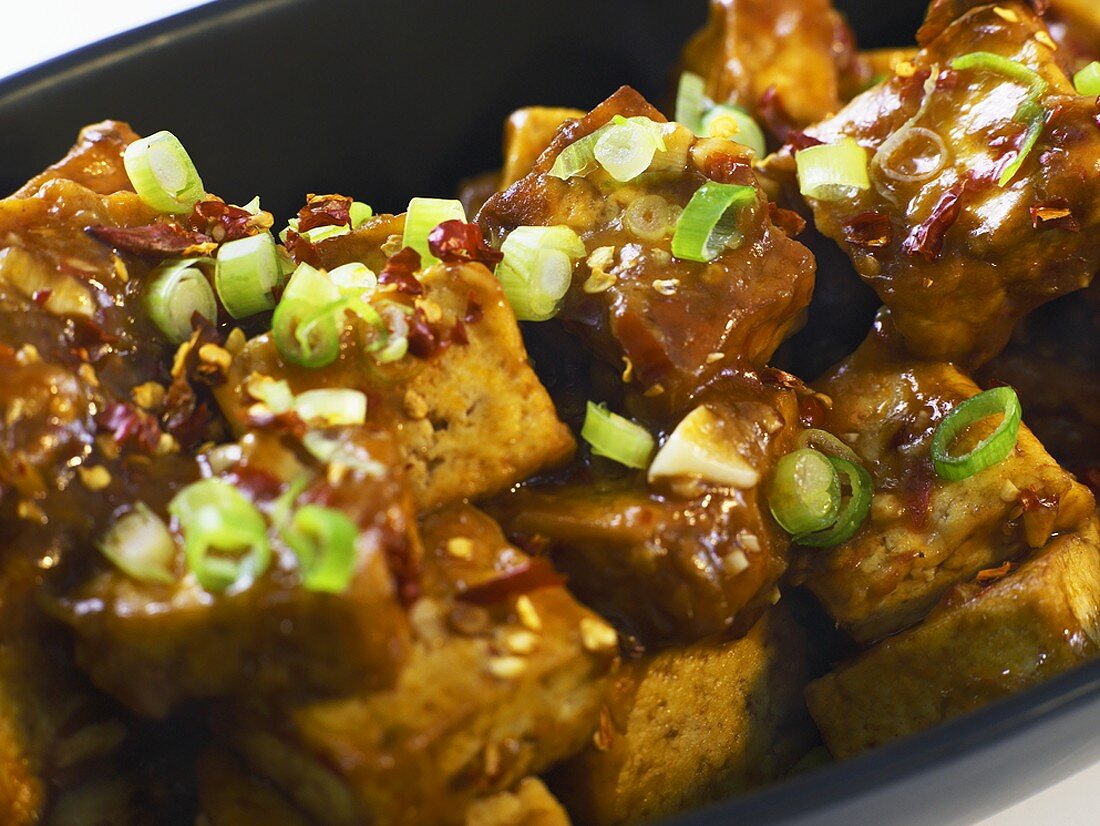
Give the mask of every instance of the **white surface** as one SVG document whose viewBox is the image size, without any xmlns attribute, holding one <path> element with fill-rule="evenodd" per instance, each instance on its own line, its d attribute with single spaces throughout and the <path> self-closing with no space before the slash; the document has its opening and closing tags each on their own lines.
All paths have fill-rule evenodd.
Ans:
<svg viewBox="0 0 1100 826">
<path fill-rule="evenodd" d="M 0 26 L 0 78 L 41 61 L 110 35 L 201 4 L 207 0 L 2 0 L 4 8 L 3 22 Z M 1044 826 L 1051 823 L 1060 826 L 1095 826 L 1100 820 L 1100 763 L 1028 800 L 975 826 Z M 609 79 L 608 88 L 615 86 L 615 79 Z"/>
</svg>

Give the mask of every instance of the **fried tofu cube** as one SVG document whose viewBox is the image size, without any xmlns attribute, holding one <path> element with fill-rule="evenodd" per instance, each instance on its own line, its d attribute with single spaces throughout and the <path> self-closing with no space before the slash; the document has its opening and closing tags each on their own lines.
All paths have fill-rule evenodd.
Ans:
<svg viewBox="0 0 1100 826">
<path fill-rule="evenodd" d="M 809 708 L 831 752 L 838 757 L 853 755 L 926 728 L 1042 681 L 1100 654 L 1100 535 L 1094 520 L 1078 532 L 1058 536 L 1036 555 L 1005 574 L 996 569 L 952 591 L 920 626 L 886 640 L 807 687 Z"/>
<path fill-rule="evenodd" d="M 575 446 L 568 428 L 560 422 L 550 399 L 529 364 L 516 321 L 495 278 L 484 266 L 439 264 L 419 276 L 424 290 L 416 305 L 442 329 L 462 329 L 467 343 L 452 343 L 427 358 L 408 355 L 384 372 L 371 365 L 371 356 L 349 346 L 331 366 L 318 369 L 298 368 L 283 361 L 269 333 L 251 340 L 234 360 L 227 381 L 217 392 L 222 409 L 237 428 L 247 427 L 252 403 L 246 386 L 254 373 L 287 381 L 295 394 L 321 387 L 356 388 L 369 396 L 368 420 L 390 431 L 401 454 L 404 473 L 422 510 L 444 503 L 479 498 L 500 491 L 543 468 L 566 461 Z"/>
<path fill-rule="evenodd" d="M 517 110 L 511 114 L 505 124 L 504 139 L 504 159 L 498 189 L 504 190 L 529 173 L 541 154 L 549 145 L 560 127 L 567 121 L 584 118 L 584 111 L 570 108 L 534 106 Z"/>
<path fill-rule="evenodd" d="M 595 826 L 633 823 L 671 815 L 779 778 L 814 745 L 816 736 L 801 693 L 810 677 L 810 658 L 804 634 L 782 605 L 771 610 L 744 639 L 733 641 L 705 641 L 686 648 L 664 650 L 655 655 L 625 664 L 598 735 L 582 754 L 563 765 L 551 775 L 551 784 L 578 821 Z"/>
<path fill-rule="evenodd" d="M 143 716 L 162 717 L 184 700 L 247 693 L 251 695 L 324 693 L 392 685 L 408 644 L 408 624 L 398 592 L 401 565 L 414 564 L 418 551 L 411 499 L 399 479 L 386 469 L 385 458 L 393 455 L 387 434 L 346 433 L 340 438 L 345 454 L 360 451 L 376 465 L 368 472 L 345 467 L 338 482 L 324 468 L 304 464 L 277 438 L 251 436 L 241 442 L 238 456 L 222 474 L 265 509 L 297 479 L 310 480 L 296 501 L 320 501 L 347 514 L 357 526 L 355 573 L 344 593 L 309 590 L 302 585 L 294 557 L 274 528 L 268 532 L 274 555 L 271 568 L 254 582 L 215 593 L 205 590 L 178 555 L 174 580 L 168 583 L 140 581 L 105 563 L 95 574 L 58 594 L 52 609 L 76 634 L 78 659 L 97 684 Z"/>
<path fill-rule="evenodd" d="M 411 609 L 416 644 L 394 690 L 252 715 L 246 722 L 235 724 L 235 743 L 256 772 L 271 779 L 301 808 L 325 823 L 461 824 L 472 801 L 503 791 L 582 748 L 596 727 L 618 653 L 616 634 L 605 622 L 573 601 L 547 564 L 509 545 L 492 519 L 468 506 L 453 506 L 426 517 L 420 524 L 425 547 L 421 598 Z"/>
<path fill-rule="evenodd" d="M 529 777 L 520 782 L 515 790 L 507 791 L 473 802 L 466 812 L 465 826 L 569 826 L 570 819 L 561 805 L 538 778 Z"/>
<path fill-rule="evenodd" d="M 1091 516 L 1096 505 L 1090 492 L 1054 461 L 1026 426 L 1021 425 L 1015 450 L 1003 461 L 962 481 L 947 481 L 936 476 L 931 463 L 930 444 L 933 431 L 950 410 L 980 391 L 976 384 L 949 364 L 909 362 L 895 356 L 877 332 L 857 353 L 817 386 L 834 401 L 824 427 L 850 444 L 873 476 L 875 493 L 870 516 L 860 533 L 843 545 L 806 553 L 806 583 L 838 622 L 859 642 L 868 643 L 918 623 L 955 584 L 967 581 L 979 572 L 1043 546 L 1052 533 L 1075 529 Z M 997 424 L 987 419 L 971 427 L 955 449 L 965 451 Z"/>
<path fill-rule="evenodd" d="M 4 549 L 4 561 L 0 568 L 0 822 L 16 826 L 41 823 L 58 799 L 101 770 L 110 773 L 130 730 L 115 705 L 97 693 L 76 669 L 59 628 L 42 617 L 35 604 L 34 591 L 41 570 L 10 547 Z"/>
</svg>

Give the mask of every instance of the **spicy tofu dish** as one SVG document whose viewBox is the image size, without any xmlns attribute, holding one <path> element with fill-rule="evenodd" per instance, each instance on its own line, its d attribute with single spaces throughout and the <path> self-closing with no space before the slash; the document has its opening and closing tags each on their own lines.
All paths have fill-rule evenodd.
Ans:
<svg viewBox="0 0 1100 826">
<path fill-rule="evenodd" d="M 142 136 L 118 120 L 86 126 L 66 156 L 0 202 L 0 820 L 6 824 L 405 825 L 633 824 L 679 813 L 911 735 L 1073 668 L 1100 653 L 1100 285 L 1100 15 L 1087 0 L 934 0 L 912 47 L 864 52 L 830 0 L 711 0 L 709 21 L 686 45 L 663 100 L 621 86 L 590 110 L 527 105 L 505 122 L 501 166 L 441 198 L 416 192 L 400 214 L 372 210 L 368 181 L 349 181 L 359 195 L 303 193 L 298 212 L 277 218 L 260 203 L 228 204 L 170 130 Z"/>
</svg>

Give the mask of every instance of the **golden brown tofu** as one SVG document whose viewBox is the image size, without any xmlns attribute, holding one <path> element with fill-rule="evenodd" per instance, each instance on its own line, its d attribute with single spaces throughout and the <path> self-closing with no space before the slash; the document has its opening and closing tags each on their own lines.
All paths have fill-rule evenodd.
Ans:
<svg viewBox="0 0 1100 826">
<path fill-rule="evenodd" d="M 1096 505 L 1090 492 L 1054 461 L 1025 425 L 1020 427 L 1017 446 L 1003 462 L 961 481 L 946 481 L 935 475 L 930 458 L 930 439 L 939 422 L 960 402 L 980 392 L 977 385 L 949 364 L 912 362 L 893 352 L 881 326 L 856 354 L 819 383 L 818 388 L 834 400 L 824 427 L 851 445 L 873 477 L 875 493 L 869 519 L 854 539 L 839 547 L 806 551 L 806 582 L 839 624 L 861 642 L 870 642 L 918 623 L 951 587 L 989 568 L 1043 546 L 1052 533 L 1075 529 L 1090 517 Z M 996 423 L 986 419 L 970 428 L 966 439 L 982 439 Z"/>
<path fill-rule="evenodd" d="M 599 826 L 634 823 L 680 812 L 781 777 L 815 742 L 816 736 L 801 693 L 810 676 L 810 662 L 804 633 L 782 606 L 772 609 L 745 638 L 733 642 L 707 641 L 682 649 L 671 649 L 625 665 L 596 738 L 583 753 L 553 772 L 551 783 L 578 822 Z"/>
<path fill-rule="evenodd" d="M 570 820 L 564 809 L 539 779 L 534 777 L 522 780 L 515 789 L 499 793 L 472 803 L 466 813 L 465 826 L 570 826 Z"/>
<path fill-rule="evenodd" d="M 1077 532 L 1056 537 L 1039 554 L 1008 571 L 991 570 L 950 593 L 920 626 L 886 640 L 807 687 L 809 708 L 831 752 L 838 757 L 853 755 L 923 729 L 1040 682 L 1100 653 L 1100 535 L 1094 520 Z"/>
<path fill-rule="evenodd" d="M 1096 99 L 1078 95 L 1059 63 L 1047 28 L 1030 4 L 1013 0 L 998 5 L 961 0 L 935 3 L 919 39 L 923 48 L 907 67 L 858 97 L 835 116 L 806 129 L 812 140 L 834 145 L 852 139 L 865 150 L 869 185 L 835 201 L 825 190 L 808 195 L 818 229 L 846 248 L 862 278 L 892 311 L 898 329 L 915 356 L 975 368 L 1003 349 L 1018 319 L 1045 302 L 1087 286 L 1100 266 L 1097 193 L 1100 176 L 1100 136 L 1095 127 Z M 991 53 L 1022 68 L 1013 78 L 982 63 L 950 68 L 956 60 L 975 53 Z"/>
<path fill-rule="evenodd" d="M 528 174 L 541 154 L 549 145 L 562 124 L 568 120 L 583 118 L 585 113 L 581 110 L 558 107 L 533 106 L 517 110 L 511 114 L 505 124 L 504 137 L 504 160 L 498 186 L 498 190 L 504 190 Z"/>
<path fill-rule="evenodd" d="M 800 321 L 814 288 L 815 262 L 808 250 L 788 235 L 751 169 L 751 150 L 725 138 L 698 138 L 683 125 L 670 123 L 635 90 L 624 86 L 579 120 L 566 121 L 528 175 L 487 201 L 477 219 L 494 244 L 501 244 L 519 226 L 567 226 L 574 230 L 585 245 L 585 257 L 575 262 L 569 287 L 557 316 L 597 357 L 628 377 L 632 388 L 673 410 L 729 365 L 762 365 Z M 649 170 L 624 183 L 599 166 L 564 180 L 552 173 L 559 157 L 571 146 L 619 118 L 647 118 L 660 133 L 664 150 L 655 153 Z M 730 217 L 738 243 L 729 243 L 705 263 L 671 254 L 677 215 L 708 182 L 739 186 L 742 202 Z"/>
<path fill-rule="evenodd" d="M 314 822 L 299 812 L 275 789 L 250 773 L 239 758 L 230 752 L 211 747 L 200 755 L 197 772 L 198 790 L 201 818 L 196 823 L 202 826 L 308 826 Z"/>
<path fill-rule="evenodd" d="M 426 552 L 422 579 L 423 597 L 410 608 L 416 644 L 394 690 L 260 714 L 236 728 L 235 741 L 257 773 L 272 779 L 299 807 L 325 823 L 462 824 L 469 802 L 510 788 L 580 749 L 595 729 L 618 652 L 616 634 L 604 621 L 575 603 L 544 560 L 530 558 L 507 543 L 494 521 L 469 506 L 455 506 L 426 517 L 421 526 Z"/>
<path fill-rule="evenodd" d="M 567 428 L 559 421 L 550 398 L 530 367 L 517 324 L 497 281 L 484 266 L 439 264 L 421 274 L 424 292 L 416 304 L 442 328 L 463 330 L 466 342 L 452 342 L 423 358 L 411 354 L 381 370 L 351 341 L 334 364 L 322 369 L 298 368 L 283 361 L 269 333 L 251 340 L 234 359 L 227 381 L 217 391 L 219 403 L 236 428 L 247 427 L 252 400 L 246 387 L 253 373 L 286 380 L 295 394 L 320 387 L 354 388 L 366 392 L 370 400 L 368 420 L 391 431 L 402 456 L 405 475 L 421 508 L 467 499 L 476 499 L 499 491 L 546 467 L 569 458 L 575 445 Z"/>
<path fill-rule="evenodd" d="M 830 0 L 711 0 L 709 22 L 686 45 L 683 58 L 684 68 L 704 77 L 708 96 L 719 103 L 734 103 L 746 108 L 771 127 L 778 141 L 785 140 L 784 129 L 800 128 L 832 114 L 864 84 L 870 75 L 856 54 L 854 36 Z"/>
<path fill-rule="evenodd" d="M 14 555 L 6 556 L 0 570 L 0 821 L 11 826 L 40 823 L 59 797 L 75 790 L 99 769 L 111 774 L 115 759 L 128 736 L 128 727 L 114 705 L 96 693 L 74 666 L 67 645 L 58 628 L 45 621 L 36 608 L 33 593 L 40 570 L 33 563 Z"/>
<path fill-rule="evenodd" d="M 764 492 L 775 461 L 794 448 L 800 431 L 800 401 L 805 395 L 793 389 L 751 383 L 742 379 L 716 382 L 698 397 L 699 406 L 683 420 L 691 423 L 703 414 L 724 450 L 734 453 L 747 472 L 746 478 L 721 482 L 696 477 L 648 478 L 638 474 L 615 480 L 594 481 L 586 471 L 577 479 L 527 485 L 494 500 L 490 507 L 510 536 L 530 542 L 546 542 L 556 565 L 566 574 L 572 591 L 585 603 L 646 644 L 691 643 L 713 634 L 744 634 L 776 597 L 776 584 L 787 568 L 789 537 L 771 517 Z M 687 439 L 690 426 L 675 429 Z M 654 459 L 655 470 L 663 452 Z"/>
<path fill-rule="evenodd" d="M 302 584 L 297 560 L 275 527 L 268 532 L 274 561 L 263 575 L 219 591 L 206 590 L 187 567 L 182 550 L 177 552 L 170 582 L 138 581 L 104 560 L 92 574 L 62 588 L 53 610 L 77 633 L 79 661 L 99 686 L 142 715 L 162 717 L 183 700 L 246 693 L 250 695 L 346 691 L 352 688 L 392 686 L 408 645 L 407 620 L 398 592 L 405 566 L 415 566 L 418 550 L 411 497 L 384 461 L 395 456 L 387 435 L 348 432 L 339 437 L 345 456 L 360 450 L 376 464 L 369 471 L 345 465 L 338 480 L 316 463 L 304 464 L 277 437 L 253 435 L 221 451 L 235 451 L 219 477 L 232 481 L 265 511 L 298 480 L 309 480 L 294 502 L 321 502 L 348 515 L 360 531 L 355 543 L 355 571 L 345 591 L 338 593 L 310 590 Z"/>
</svg>

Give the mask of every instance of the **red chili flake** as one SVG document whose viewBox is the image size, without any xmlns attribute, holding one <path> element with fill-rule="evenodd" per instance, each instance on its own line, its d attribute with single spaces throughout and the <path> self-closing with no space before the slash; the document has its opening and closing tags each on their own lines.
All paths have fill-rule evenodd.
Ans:
<svg viewBox="0 0 1100 826">
<path fill-rule="evenodd" d="M 378 277 L 379 285 L 394 285 L 399 292 L 414 296 L 423 294 L 423 287 L 414 274 L 421 268 L 421 258 L 418 252 L 410 247 L 405 247 L 390 256 Z"/>
<path fill-rule="evenodd" d="M 190 218 L 191 225 L 195 230 L 210 236 L 215 241 L 219 243 L 240 239 L 249 235 L 256 216 L 242 208 L 227 204 L 219 199 L 208 199 L 196 203 Z"/>
<path fill-rule="evenodd" d="M 1080 232 L 1081 224 L 1073 214 L 1067 199 L 1063 198 L 1055 198 L 1048 202 L 1030 207 L 1030 212 L 1033 228 L 1038 229 L 1059 229 L 1074 233 Z"/>
<path fill-rule="evenodd" d="M 238 489 L 247 494 L 254 501 L 266 501 L 273 500 L 283 492 L 283 482 L 279 477 L 267 470 L 247 465 L 237 465 L 232 472 L 233 482 Z"/>
<path fill-rule="evenodd" d="M 800 130 L 791 129 L 788 133 L 785 145 L 793 151 L 798 151 L 816 146 L 823 145 L 823 141 Z"/>
<path fill-rule="evenodd" d="M 959 78 L 959 73 L 951 69 L 945 69 L 940 72 L 936 79 L 935 92 L 944 92 L 953 90 L 958 86 Z"/>
<path fill-rule="evenodd" d="M 491 578 L 468 587 L 458 595 L 458 599 L 478 605 L 493 605 L 501 603 L 512 597 L 528 593 L 543 588 L 560 586 L 565 582 L 546 558 L 534 557 Z"/>
<path fill-rule="evenodd" d="M 318 268 L 322 265 L 317 249 L 307 238 L 292 230 L 288 230 L 286 234 L 285 248 L 288 254 L 296 264 L 305 263 Z"/>
<path fill-rule="evenodd" d="M 771 85 L 762 94 L 757 107 L 760 116 L 768 130 L 782 143 L 789 143 L 791 135 L 794 131 L 794 122 L 782 103 L 776 85 Z"/>
<path fill-rule="evenodd" d="M 771 221 L 789 237 L 794 238 L 801 234 L 806 229 L 806 220 L 795 211 L 779 207 L 775 202 L 769 202 L 768 207 Z"/>
<path fill-rule="evenodd" d="M 845 223 L 843 228 L 844 240 L 854 246 L 868 248 L 880 248 L 888 246 L 892 238 L 892 225 L 888 215 L 875 211 L 867 211 L 855 216 Z"/>
<path fill-rule="evenodd" d="M 961 199 L 966 187 L 965 182 L 960 182 L 944 193 L 934 207 L 926 220 L 914 228 L 903 244 L 904 252 L 912 256 L 920 256 L 931 262 L 937 260 L 943 250 L 946 234 L 958 219 L 961 213 Z"/>
<path fill-rule="evenodd" d="M 442 342 L 434 329 L 430 325 L 422 308 L 418 306 L 409 322 L 408 343 L 408 352 L 415 357 L 423 359 L 430 358 L 442 349 Z"/>
<path fill-rule="evenodd" d="M 123 402 L 115 402 L 96 420 L 101 430 L 110 432 L 115 443 L 121 446 L 133 438 L 141 448 L 152 453 L 158 446 L 162 432 L 155 418 L 143 412 L 131 404 Z"/>
<path fill-rule="evenodd" d="M 710 152 L 705 158 L 702 172 L 709 179 L 716 182 L 746 186 L 753 186 L 756 181 L 752 167 L 744 155 L 724 152 Z M 730 147 L 736 146 L 731 142 Z"/>
<path fill-rule="evenodd" d="M 481 320 L 484 314 L 482 306 L 471 294 L 468 298 L 467 306 L 463 317 L 463 321 L 468 324 L 475 324 Z"/>
<path fill-rule="evenodd" d="M 1009 573 L 1013 567 L 1011 562 L 1006 561 L 996 568 L 990 568 L 979 571 L 976 577 L 977 584 L 987 585 L 992 583 L 1001 579 Z"/>
<path fill-rule="evenodd" d="M 298 213 L 299 224 L 298 231 L 304 232 L 317 227 L 330 226 L 351 226 L 350 209 L 352 202 L 351 198 L 336 194 L 324 195 L 308 194 L 307 203 Z"/>
<path fill-rule="evenodd" d="M 139 255 L 150 256 L 161 258 L 172 255 L 179 255 L 188 252 L 210 252 L 215 244 L 211 237 L 202 233 L 187 230 L 175 223 L 155 223 L 149 225 L 134 227 L 91 226 L 86 231 L 99 241 L 119 250 Z"/>
<path fill-rule="evenodd" d="M 52 294 L 52 290 L 48 289 L 44 289 L 33 292 L 32 299 L 35 304 L 40 307 L 44 307 L 48 302 Z"/>
<path fill-rule="evenodd" d="M 449 339 L 452 342 L 464 346 L 469 344 L 469 339 L 464 322 L 458 319 L 451 331 Z"/>
<path fill-rule="evenodd" d="M 468 223 L 458 219 L 453 219 L 442 223 L 435 227 L 428 236 L 429 251 L 435 256 L 446 263 L 471 262 L 480 262 L 490 267 L 498 263 L 503 259 L 503 253 L 488 246 L 485 242 L 481 228 L 475 223 Z"/>
</svg>

